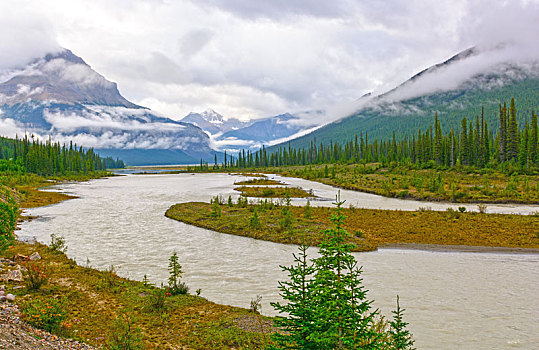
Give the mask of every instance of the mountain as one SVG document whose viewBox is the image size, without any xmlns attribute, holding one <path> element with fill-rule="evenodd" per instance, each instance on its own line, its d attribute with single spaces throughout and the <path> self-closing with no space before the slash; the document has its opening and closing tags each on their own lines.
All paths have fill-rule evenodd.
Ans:
<svg viewBox="0 0 539 350">
<path fill-rule="evenodd" d="M 226 118 L 221 115 L 213 110 L 209 109 L 201 113 L 190 113 L 181 120 L 181 121 L 192 124 L 199 127 L 210 134 L 214 135 L 245 127 L 245 126 L 249 125 L 249 122 L 243 122 L 238 119 L 234 118 Z"/>
<path fill-rule="evenodd" d="M 222 135 L 222 139 L 232 138 L 244 140 L 248 140 L 263 143 L 267 143 L 279 139 L 288 137 L 304 129 L 301 125 L 293 123 L 300 119 L 288 113 L 271 117 L 255 120 L 248 126 L 238 129 L 226 132 Z"/>
<path fill-rule="evenodd" d="M 369 139 L 390 139 L 395 130 L 397 138 L 417 134 L 419 129 L 425 130 L 432 125 L 435 113 L 437 113 L 444 131 L 460 128 L 462 118 L 466 117 L 468 121 L 475 121 L 476 115 L 480 114 L 482 105 L 485 110 L 485 117 L 491 129 L 498 127 L 498 103 L 508 102 L 514 96 L 521 118 L 529 118 L 532 110 L 539 110 L 539 63 L 534 60 L 508 60 L 506 53 L 511 48 L 499 47 L 490 51 L 484 51 L 474 48 L 466 50 L 441 63 L 428 68 L 416 74 L 402 84 L 387 92 L 379 95 L 367 95 L 357 100 L 357 111 L 351 115 L 324 126 L 309 134 L 290 141 L 293 147 L 308 147 L 311 141 L 328 144 L 332 141 L 341 143 L 352 139 L 355 135 L 368 134 Z"/>
<path fill-rule="evenodd" d="M 205 131 L 211 136 L 213 145 L 219 149 L 228 151 L 234 153 L 242 149 L 248 149 L 255 150 L 265 145 L 269 145 L 279 141 L 293 136 L 315 126 L 316 125 L 305 125 L 300 118 L 289 113 L 282 114 L 275 116 L 252 120 L 244 122 L 234 118 L 226 118 L 214 111 L 210 109 L 201 113 L 191 113 L 182 119 L 183 122 L 191 123 L 199 127 Z"/>
<path fill-rule="evenodd" d="M 53 140 L 64 142 L 72 141 L 85 147 L 93 147 L 103 156 L 121 157 L 128 165 L 153 164 L 174 164 L 197 163 L 202 159 L 213 161 L 215 152 L 210 147 L 210 139 L 201 129 L 191 124 L 172 120 L 158 115 L 147 108 L 136 105 L 123 97 L 118 90 L 116 83 L 111 82 L 96 72 L 82 59 L 66 49 L 33 61 L 23 69 L 11 72 L 5 81 L 0 84 L 0 121 L 15 128 L 19 133 L 29 132 L 44 138 L 51 136 Z"/>
</svg>

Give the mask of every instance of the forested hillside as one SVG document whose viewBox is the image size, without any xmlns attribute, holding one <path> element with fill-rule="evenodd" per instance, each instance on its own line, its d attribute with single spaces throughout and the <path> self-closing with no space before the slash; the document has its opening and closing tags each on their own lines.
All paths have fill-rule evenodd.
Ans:
<svg viewBox="0 0 539 350">
<path fill-rule="evenodd" d="M 397 124 L 392 131 L 391 137 L 384 139 L 373 138 L 367 133 L 355 135 L 342 144 L 333 142 L 315 144 L 313 140 L 306 148 L 296 148 L 289 144 L 273 152 L 263 149 L 255 153 L 241 152 L 235 165 L 240 168 L 333 163 L 360 163 L 379 162 L 386 164 L 393 162 L 401 164 L 416 164 L 429 167 L 436 166 L 452 167 L 459 165 L 468 165 L 480 168 L 486 167 L 509 166 L 523 170 L 530 170 L 539 166 L 538 136 L 538 127 L 537 114 L 531 110 L 528 114 L 520 113 L 517 118 L 517 106 L 513 98 L 508 107 L 505 103 L 497 106 L 498 111 L 496 122 L 488 123 L 484 109 L 478 106 L 470 118 L 463 117 L 460 121 L 460 127 L 448 129 L 443 127 L 438 114 L 433 114 L 434 123 L 424 129 L 416 129 L 410 137 L 406 136 L 399 140 L 396 135 L 399 129 Z"/>
<path fill-rule="evenodd" d="M 309 147 L 311 142 L 329 144 L 330 142 L 343 143 L 357 135 L 368 133 L 371 138 L 390 139 L 394 131 L 398 140 L 416 133 L 418 129 L 426 130 L 432 122 L 432 116 L 437 113 L 442 128 L 447 130 L 460 128 L 462 117 L 473 118 L 479 113 L 478 106 L 484 106 L 484 118 L 491 128 L 499 128 L 498 105 L 514 97 L 518 102 L 520 115 L 530 120 L 532 110 L 539 110 L 539 66 L 536 62 L 519 64 L 506 62 L 495 65 L 480 73 L 472 74 L 463 81 L 451 86 L 452 75 L 460 75 L 472 68 L 467 64 L 482 53 L 469 49 L 440 64 L 431 67 L 417 74 L 396 88 L 385 93 L 371 98 L 351 115 L 327 125 L 307 135 L 290 141 L 291 146 L 297 148 Z M 285 145 L 281 144 L 271 148 L 271 151 Z"/>
</svg>

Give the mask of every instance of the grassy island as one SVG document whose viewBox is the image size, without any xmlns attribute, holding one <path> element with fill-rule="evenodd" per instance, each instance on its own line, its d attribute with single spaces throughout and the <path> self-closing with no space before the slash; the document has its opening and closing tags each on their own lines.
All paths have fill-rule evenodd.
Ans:
<svg viewBox="0 0 539 350">
<path fill-rule="evenodd" d="M 242 185 L 249 186 L 259 186 L 263 185 L 265 186 L 278 185 L 282 185 L 284 184 L 278 181 L 265 178 L 254 178 L 256 179 L 252 179 L 243 181 L 235 182 L 234 185 L 238 185 L 238 186 Z"/>
<path fill-rule="evenodd" d="M 349 242 L 356 244 L 356 251 L 375 250 L 378 246 L 404 243 L 438 245 L 455 245 L 520 248 L 539 248 L 539 217 L 535 215 L 484 214 L 475 212 L 448 211 L 444 212 L 428 211 L 398 211 L 351 208 L 342 210 L 347 218 L 344 228 L 350 233 Z M 220 232 L 282 243 L 301 244 L 304 238 L 311 245 L 317 245 L 324 239 L 322 231 L 330 227 L 331 208 L 319 207 L 289 207 L 290 214 L 288 226 L 283 224 L 286 218 L 283 214 L 283 207 L 264 200 L 261 204 L 219 205 L 218 216 L 215 204 L 195 202 L 175 204 L 167 210 L 165 216 L 185 223 Z"/>
<path fill-rule="evenodd" d="M 240 192 L 242 196 L 247 197 L 274 198 L 285 198 L 287 195 L 292 198 L 304 198 L 315 197 L 312 193 L 297 187 L 260 187 L 244 186 L 240 186 L 233 189 Z"/>
</svg>

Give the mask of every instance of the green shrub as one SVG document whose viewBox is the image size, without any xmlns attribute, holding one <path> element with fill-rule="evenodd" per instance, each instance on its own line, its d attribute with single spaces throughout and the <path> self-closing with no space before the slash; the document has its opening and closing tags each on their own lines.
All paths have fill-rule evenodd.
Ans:
<svg viewBox="0 0 539 350">
<path fill-rule="evenodd" d="M 158 312 L 160 313 L 164 311 L 166 307 L 166 298 L 171 294 L 164 288 L 162 284 L 161 287 L 153 288 L 151 292 L 150 292 L 146 301 L 146 310 L 152 312 Z"/>
<path fill-rule="evenodd" d="M 64 237 L 53 233 L 52 235 L 51 233 L 51 238 L 50 249 L 55 252 L 65 253 L 67 250 L 67 246 Z"/>
<path fill-rule="evenodd" d="M 249 218 L 249 225 L 251 228 L 255 228 L 259 227 L 261 223 L 260 222 L 258 215 L 257 209 L 255 207 L 254 209 L 253 214 L 254 215 Z"/>
<path fill-rule="evenodd" d="M 35 262 L 33 263 L 27 262 L 25 266 L 27 270 L 26 275 L 26 286 L 28 290 L 39 290 L 42 285 L 46 284 L 48 279 L 45 273 L 43 265 L 40 263 Z"/>
<path fill-rule="evenodd" d="M 60 328 L 61 324 L 66 318 L 66 299 L 49 298 L 44 300 L 36 299 L 31 299 L 24 303 L 22 309 L 22 314 L 25 320 L 30 324 L 38 328 L 51 332 L 58 330 Z"/>
<path fill-rule="evenodd" d="M 142 333 L 139 328 L 135 326 L 137 320 L 129 313 L 124 313 L 116 318 L 111 329 L 110 330 L 107 339 L 106 348 L 112 350 L 134 350 L 143 349 Z"/>
</svg>

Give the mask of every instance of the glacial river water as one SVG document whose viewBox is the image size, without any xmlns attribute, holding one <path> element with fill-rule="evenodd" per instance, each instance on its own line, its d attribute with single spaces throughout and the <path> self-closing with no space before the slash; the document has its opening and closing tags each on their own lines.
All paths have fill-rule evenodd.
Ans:
<svg viewBox="0 0 539 350">
<path fill-rule="evenodd" d="M 145 273 L 153 283 L 166 282 L 168 259 L 175 249 L 185 272 L 184 279 L 194 291 L 200 287 L 203 296 L 215 302 L 245 307 L 258 295 L 262 296 L 262 313 L 269 315 L 275 314 L 269 302 L 279 300 L 277 282 L 285 278 L 278 265 L 290 265 L 296 247 L 218 233 L 180 223 L 165 217 L 163 212 L 174 203 L 189 201 L 207 201 L 216 194 L 236 196 L 232 184 L 243 177 L 222 174 L 134 175 L 60 185 L 53 189 L 80 197 L 56 205 L 28 210 L 28 214 L 41 216 L 35 220 L 23 224 L 18 234 L 21 238 L 35 237 L 38 241 L 48 243 L 52 232 L 64 236 L 68 246 L 67 254 L 81 264 L 103 269 L 113 264 L 121 275 L 141 280 Z M 369 291 L 368 296 L 385 316 L 390 316 L 398 293 L 418 349 L 536 349 L 539 342 L 539 254 L 518 254 L 435 252 L 412 250 L 381 249 L 375 252 L 355 254 L 363 268 L 364 283 Z M 341 190 L 341 197 L 356 207 L 414 210 L 420 207 L 430 207 L 434 210 L 445 210 L 448 204 L 406 201 Z M 314 194 L 328 200 L 312 201 L 312 205 L 330 205 L 337 191 L 332 187 L 304 180 L 274 177 L 289 184 L 313 190 Z M 538 206 L 493 206 L 488 206 L 488 212 L 528 214 L 539 210 Z M 467 210 L 476 210 L 477 206 L 469 205 Z"/>
</svg>

